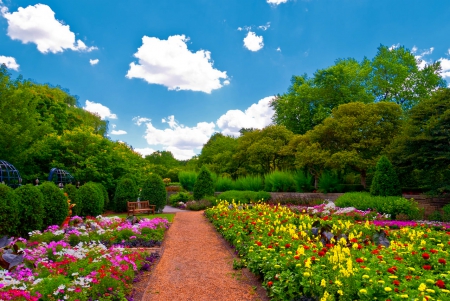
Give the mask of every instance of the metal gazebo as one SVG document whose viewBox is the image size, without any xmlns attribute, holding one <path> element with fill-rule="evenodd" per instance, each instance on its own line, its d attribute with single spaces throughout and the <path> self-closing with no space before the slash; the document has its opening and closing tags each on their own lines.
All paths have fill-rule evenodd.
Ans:
<svg viewBox="0 0 450 301">
<path fill-rule="evenodd" d="M 56 168 L 52 168 L 49 174 L 48 181 L 52 181 L 59 185 L 60 187 L 65 185 L 66 184 L 75 183 L 75 179 L 74 178 L 70 173 L 65 170 Z"/>
<path fill-rule="evenodd" d="M 11 164 L 6 161 L 2 160 L 0 160 L 0 183 L 5 184 L 11 187 L 15 188 L 21 185 L 22 181 L 18 170 Z"/>
</svg>

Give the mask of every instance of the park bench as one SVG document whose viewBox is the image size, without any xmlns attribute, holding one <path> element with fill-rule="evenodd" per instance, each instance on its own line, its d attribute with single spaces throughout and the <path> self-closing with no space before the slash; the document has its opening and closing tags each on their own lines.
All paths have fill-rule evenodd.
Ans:
<svg viewBox="0 0 450 301">
<path fill-rule="evenodd" d="M 134 201 L 132 202 L 127 202 L 127 216 L 131 215 L 135 215 L 136 213 L 147 212 L 148 212 L 149 215 L 150 213 L 155 214 L 156 206 L 154 205 L 149 204 L 149 201 L 142 201 L 136 202 L 138 201 Z"/>
</svg>

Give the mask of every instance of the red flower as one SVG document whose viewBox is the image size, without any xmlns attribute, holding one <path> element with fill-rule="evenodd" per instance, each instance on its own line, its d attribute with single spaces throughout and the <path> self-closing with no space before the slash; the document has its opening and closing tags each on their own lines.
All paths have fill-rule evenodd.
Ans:
<svg viewBox="0 0 450 301">
<path fill-rule="evenodd" d="M 444 288 L 446 287 L 444 281 L 440 280 L 437 280 L 435 284 L 437 284 L 435 285 L 442 289 L 446 289 Z"/>
<path fill-rule="evenodd" d="M 434 254 L 438 253 L 438 251 L 434 249 L 430 249 L 430 252 Z"/>
<path fill-rule="evenodd" d="M 310 247 L 306 245 L 304 245 L 303 248 L 307 250 L 311 248 Z"/>
<path fill-rule="evenodd" d="M 291 245 L 288 243 L 285 245 L 285 248 L 290 248 Z"/>
<path fill-rule="evenodd" d="M 418 253 L 416 251 L 411 251 L 413 252 L 410 254 L 415 255 Z"/>
<path fill-rule="evenodd" d="M 363 265 L 359 266 L 363 269 L 367 267 Z"/>
<path fill-rule="evenodd" d="M 311 259 L 311 261 L 315 261 L 316 260 L 315 256 L 312 256 Z"/>
<path fill-rule="evenodd" d="M 431 256 L 427 253 L 423 253 L 422 256 L 424 259 L 428 260 L 430 257 Z"/>
<path fill-rule="evenodd" d="M 412 276 L 410 275 L 406 275 L 405 277 L 407 281 L 410 281 L 412 278 Z"/>
<path fill-rule="evenodd" d="M 262 243 L 258 241 L 255 243 L 259 246 L 263 245 L 262 244 Z"/>
<path fill-rule="evenodd" d="M 438 262 L 445 265 L 446 264 L 446 260 L 444 258 L 440 258 L 439 257 Z"/>
<path fill-rule="evenodd" d="M 295 254 L 294 259 L 299 260 L 300 256 L 296 255 Z"/>
<path fill-rule="evenodd" d="M 361 258 L 357 258 L 356 261 L 356 262 L 361 263 L 365 261 Z"/>
<path fill-rule="evenodd" d="M 431 265 L 425 265 L 424 264 L 423 269 L 427 270 L 431 270 L 432 266 L 431 268 Z"/>
<path fill-rule="evenodd" d="M 322 251 L 320 251 L 319 250 L 318 255 L 321 257 L 325 256 L 326 253 Z"/>
<path fill-rule="evenodd" d="M 271 287 L 273 284 L 272 280 L 271 282 L 270 280 L 267 284 L 268 287 Z"/>
<path fill-rule="evenodd" d="M 352 243 L 356 243 L 358 241 L 356 240 L 358 239 L 354 238 L 350 240 Z"/>
<path fill-rule="evenodd" d="M 375 254 L 379 254 L 379 250 L 374 250 L 370 253 Z"/>
<path fill-rule="evenodd" d="M 398 280 L 394 280 L 393 283 L 395 286 L 399 286 L 400 285 L 400 281 Z"/>
<path fill-rule="evenodd" d="M 362 245 L 358 244 L 358 247 L 356 248 L 361 249 L 364 247 Z"/>
<path fill-rule="evenodd" d="M 380 261 L 381 259 L 382 261 L 383 257 L 382 255 L 378 255 L 377 257 Z"/>
<path fill-rule="evenodd" d="M 388 270 L 387 271 L 392 274 L 396 274 L 394 273 L 398 270 L 397 269 L 394 265 L 394 267 L 388 268 Z"/>
</svg>

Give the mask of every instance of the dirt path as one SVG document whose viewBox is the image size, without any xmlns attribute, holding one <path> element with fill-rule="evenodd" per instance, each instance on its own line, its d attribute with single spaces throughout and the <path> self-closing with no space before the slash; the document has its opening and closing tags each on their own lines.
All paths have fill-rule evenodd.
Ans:
<svg viewBox="0 0 450 301">
<path fill-rule="evenodd" d="M 226 242 L 215 230 L 201 212 L 181 212 L 176 214 L 175 218 L 165 237 L 163 255 L 151 275 L 142 300 L 190 300 L 194 301 L 207 300 L 219 301 L 224 300 L 269 300 L 259 282 L 251 273 L 245 270 L 233 270 L 232 264 L 235 257 Z"/>
</svg>

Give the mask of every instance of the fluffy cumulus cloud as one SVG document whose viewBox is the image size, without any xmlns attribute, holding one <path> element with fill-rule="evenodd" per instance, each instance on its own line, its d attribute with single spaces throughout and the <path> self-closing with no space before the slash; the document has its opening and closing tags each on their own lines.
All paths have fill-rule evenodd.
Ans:
<svg viewBox="0 0 450 301">
<path fill-rule="evenodd" d="M 135 124 L 139 126 L 144 123 L 150 122 L 151 120 L 151 119 L 143 117 L 137 116 L 132 119 L 135 123 Z"/>
<path fill-rule="evenodd" d="M 445 58 L 441 58 L 439 59 L 441 66 L 441 76 L 445 79 L 446 79 L 450 87 L 450 59 Z"/>
<path fill-rule="evenodd" d="M 257 36 L 254 32 L 250 31 L 249 31 L 247 35 L 244 39 L 244 41 L 243 39 L 244 45 L 248 50 L 256 52 L 263 48 L 264 45 L 262 36 Z"/>
<path fill-rule="evenodd" d="M 427 61 L 425 57 L 426 56 L 432 54 L 434 50 L 434 47 L 424 50 L 419 53 L 418 52 L 418 48 L 415 46 L 413 46 L 412 50 L 411 48 L 411 53 L 413 53 L 418 63 L 418 68 L 421 70 L 427 66 L 427 64 L 433 63 L 431 61 Z"/>
<path fill-rule="evenodd" d="M 271 101 L 275 97 L 271 96 L 262 99 L 257 103 L 252 105 L 244 111 L 238 110 L 230 110 L 220 117 L 217 121 L 217 125 L 220 129 L 223 134 L 225 135 L 240 136 L 239 130 L 242 128 L 257 128 L 261 129 L 272 123 L 272 117 L 274 113 L 273 109 L 269 105 Z"/>
<path fill-rule="evenodd" d="M 19 67 L 19 63 L 18 65 L 14 57 L 9 57 L 1 55 L 0 56 L 0 65 L 5 64 L 6 67 L 13 70 L 18 71 Z"/>
<path fill-rule="evenodd" d="M 278 5 L 284 3 L 285 3 L 289 0 L 267 0 L 267 3 L 274 5 Z"/>
<path fill-rule="evenodd" d="M 46 53 L 50 52 L 55 53 L 62 52 L 67 49 L 78 51 L 90 51 L 98 48 L 95 47 L 88 47 L 85 43 L 80 40 L 75 41 L 75 34 L 69 30 L 71 28 L 55 18 L 55 14 L 51 8 L 44 4 L 37 4 L 33 6 L 31 5 L 25 8 L 20 7 L 18 11 L 10 13 L 6 7 L 2 5 L 1 12 L 8 24 L 7 35 L 14 40 L 19 40 L 26 44 L 33 43 L 37 45 L 37 49 L 42 53 Z"/>
<path fill-rule="evenodd" d="M 89 61 L 91 65 L 95 65 L 99 63 L 99 59 L 90 59 Z"/>
<path fill-rule="evenodd" d="M 151 148 L 150 148 L 146 147 L 148 148 L 134 148 L 134 152 L 135 150 L 136 152 L 141 154 L 144 157 L 151 154 L 156 151 L 155 149 Z"/>
<path fill-rule="evenodd" d="M 226 71 L 221 71 L 214 69 L 210 51 L 200 50 L 194 53 L 189 50 L 186 43 L 190 39 L 182 35 L 174 35 L 165 40 L 161 40 L 155 37 L 144 36 L 142 39 L 142 45 L 134 55 L 138 59 L 138 63 L 132 62 L 126 76 L 128 78 L 141 78 L 151 84 L 157 84 L 166 86 L 170 90 L 186 90 L 199 91 L 209 93 L 213 90 L 221 88 L 228 79 Z"/>
<path fill-rule="evenodd" d="M 117 115 L 112 113 L 109 108 L 99 103 L 92 102 L 88 100 L 86 100 L 85 105 L 83 108 L 87 111 L 94 113 L 98 115 L 103 119 L 107 118 L 110 119 L 117 119 Z"/>
<path fill-rule="evenodd" d="M 113 135 L 123 135 L 127 134 L 127 132 L 123 130 L 112 130 L 110 134 Z"/>
<path fill-rule="evenodd" d="M 145 139 L 150 146 L 157 145 L 162 145 L 165 150 L 171 151 L 175 158 L 182 160 L 189 159 L 195 155 L 195 150 L 200 150 L 204 144 L 208 141 L 209 137 L 215 132 L 215 123 L 199 122 L 196 126 L 190 127 L 185 126 L 177 122 L 173 115 L 161 121 L 170 127 L 163 129 L 157 129 L 150 121 L 145 122 L 146 126 Z M 142 117 L 138 117 L 137 121 Z"/>
</svg>

